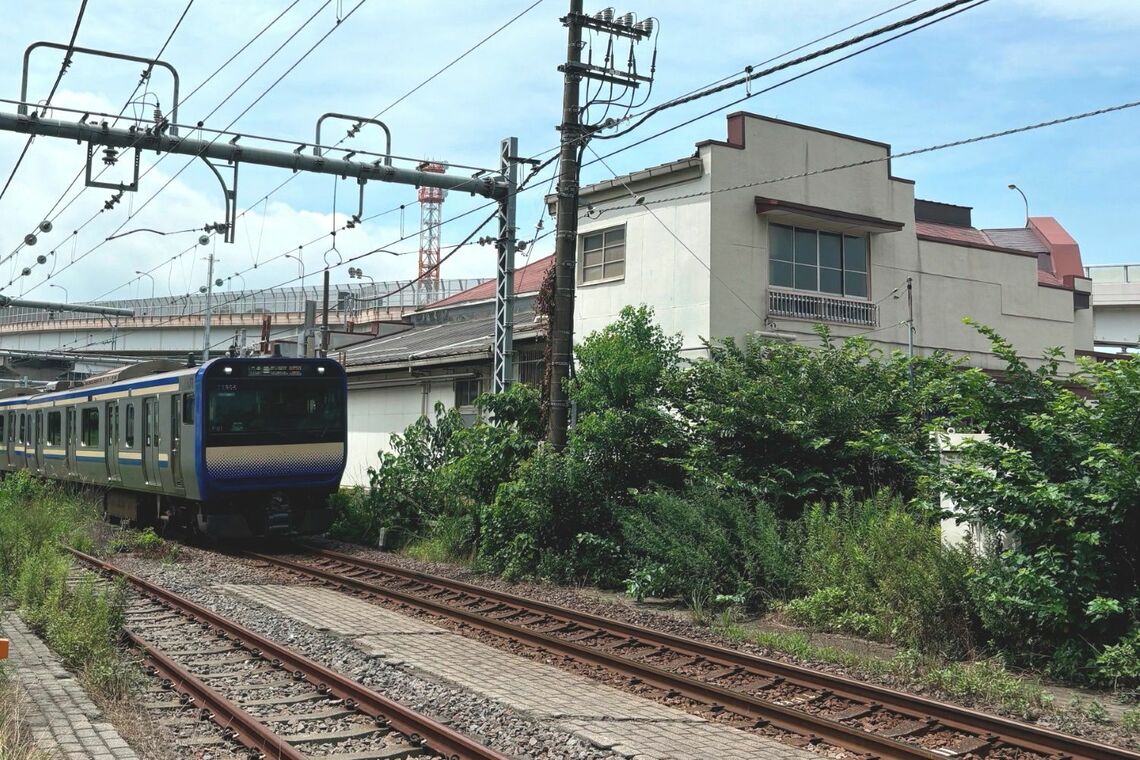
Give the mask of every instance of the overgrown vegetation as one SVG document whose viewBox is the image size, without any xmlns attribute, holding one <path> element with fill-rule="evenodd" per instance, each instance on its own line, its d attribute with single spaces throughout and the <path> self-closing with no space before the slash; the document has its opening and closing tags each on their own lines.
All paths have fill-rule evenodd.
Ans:
<svg viewBox="0 0 1140 760">
<path fill-rule="evenodd" d="M 131 672 L 122 661 L 115 645 L 122 623 L 125 600 L 124 587 L 99 588 L 90 577 L 69 584 L 69 562 L 61 547 L 66 543 L 88 551 L 91 547 L 91 526 L 96 514 L 94 507 L 79 496 L 35 478 L 26 471 L 18 471 L 0 481 L 0 573 L 3 593 L 15 601 L 24 620 L 43 637 L 69 668 L 78 672 L 88 685 L 106 696 L 120 694 L 131 684 Z"/>
<path fill-rule="evenodd" d="M 836 341 L 821 327 L 818 348 L 756 339 L 711 343 L 706 358 L 682 362 L 679 340 L 664 334 L 644 307 L 624 309 L 617 322 L 587 337 L 576 349 L 577 373 L 568 388 L 578 419 L 563 452 L 537 444 L 541 431 L 538 396 L 525 386 L 479 400 L 485 419 L 467 428 L 457 413 L 440 409 L 398 435 L 372 475 L 370 489 L 348 498 L 336 531 L 343 537 L 373 542 L 382 527 L 423 558 L 467 560 L 506 576 L 625 587 L 633 596 L 679 596 L 703 616 L 729 608 L 776 612 L 812 628 L 847 632 L 904 645 L 927 656 L 999 656 L 1012 664 L 1042 666 L 1055 675 L 1129 689 L 1140 685 L 1140 595 L 1137 576 L 1140 524 L 1140 358 L 1084 367 L 1076 377 L 1059 378 L 1056 354 L 1034 370 L 994 331 L 978 326 L 1007 367 L 999 379 L 938 354 L 911 360 L 899 353 L 886 355 L 861 338 Z M 939 537 L 939 493 L 950 495 L 988 543 L 947 548 Z M 931 435 L 952 428 L 989 434 L 943 465 Z M 942 691 L 966 690 L 983 663 L 972 671 L 927 669 Z"/>
</svg>

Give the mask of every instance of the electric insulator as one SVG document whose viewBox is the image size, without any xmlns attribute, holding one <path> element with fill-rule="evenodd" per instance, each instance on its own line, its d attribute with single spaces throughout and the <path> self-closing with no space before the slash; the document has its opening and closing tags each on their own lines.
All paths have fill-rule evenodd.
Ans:
<svg viewBox="0 0 1140 760">
<path fill-rule="evenodd" d="M 117 163 L 118 152 L 116 148 L 109 146 L 104 149 L 103 163 L 108 166 L 111 166 Z"/>
</svg>

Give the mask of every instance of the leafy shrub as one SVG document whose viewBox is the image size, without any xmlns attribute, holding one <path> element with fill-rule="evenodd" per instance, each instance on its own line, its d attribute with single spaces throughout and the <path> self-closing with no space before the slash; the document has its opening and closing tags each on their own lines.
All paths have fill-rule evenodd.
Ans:
<svg viewBox="0 0 1140 760">
<path fill-rule="evenodd" d="M 744 496 L 728 494 L 706 486 L 676 493 L 660 489 L 639 496 L 623 518 L 622 531 L 625 542 L 636 561 L 630 580 L 643 593 L 704 597 L 710 601 L 718 597 L 736 597 L 742 605 L 757 606 L 767 597 L 781 594 L 789 585 L 793 572 L 787 546 L 782 540 L 775 514 L 767 505 Z"/>
<path fill-rule="evenodd" d="M 944 411 L 940 388 L 958 366 L 942 354 L 910 361 L 899 351 L 887 356 L 862 338 L 852 338 L 838 343 L 820 326 L 821 347 L 748 338 L 742 345 L 730 339 L 709 345 L 710 357 L 693 363 L 673 384 L 677 407 L 693 441 L 684 467 L 702 477 L 717 477 L 730 486 L 748 488 L 789 517 L 797 517 L 806 502 L 839 499 L 846 490 L 865 498 L 884 488 L 909 496 L 916 493 L 919 479 L 934 463 L 925 429 L 927 419 Z"/>
<path fill-rule="evenodd" d="M 797 585 L 807 593 L 784 607 L 794 619 L 818 628 L 841 630 L 890 640 L 925 650 L 959 654 L 971 648 L 971 606 L 965 583 L 972 562 L 964 552 L 943 546 L 937 526 L 928 515 L 917 514 L 898 499 L 883 493 L 864 501 L 849 499 L 828 505 L 817 504 L 806 511 L 798 526 L 803 544 L 798 561 L 800 572 Z"/>
<path fill-rule="evenodd" d="M 983 428 L 992 438 L 966 447 L 960 461 L 944 469 L 940 486 L 967 516 L 991 533 L 1011 537 L 997 561 L 981 565 L 971 579 L 986 632 L 996 646 L 1019 661 L 1049 661 L 1052 672 L 1069 678 L 1096 667 L 1097 646 L 1112 645 L 1140 622 L 1140 545 L 1135 539 L 1140 530 L 1140 388 L 1140 357 L 1101 364 L 1084 364 L 1082 375 L 1068 380 L 1082 384 L 1087 401 L 1058 378 L 1055 353 L 1039 369 L 1031 370 L 1008 343 L 989 328 L 980 327 L 1007 366 L 1001 384 L 975 370 L 962 373 L 950 398 L 955 420 Z"/>
</svg>

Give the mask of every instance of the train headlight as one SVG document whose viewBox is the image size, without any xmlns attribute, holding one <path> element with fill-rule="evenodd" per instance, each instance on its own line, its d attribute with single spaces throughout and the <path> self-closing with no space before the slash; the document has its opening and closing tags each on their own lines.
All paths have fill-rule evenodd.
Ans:
<svg viewBox="0 0 1140 760">
<path fill-rule="evenodd" d="M 223 373 L 227 375 L 231 375 L 233 371 L 233 367 L 227 366 L 223 368 Z"/>
<path fill-rule="evenodd" d="M 317 373 L 320 374 L 324 374 L 325 372 L 325 367 L 321 366 L 317 367 Z"/>
</svg>

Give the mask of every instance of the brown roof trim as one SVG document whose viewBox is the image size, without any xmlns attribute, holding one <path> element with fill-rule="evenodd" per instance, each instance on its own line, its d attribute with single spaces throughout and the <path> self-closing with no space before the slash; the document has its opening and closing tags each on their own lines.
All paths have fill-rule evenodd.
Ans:
<svg viewBox="0 0 1140 760">
<path fill-rule="evenodd" d="M 889 144 L 845 133 L 829 130 L 814 126 L 780 119 L 747 111 L 738 111 L 726 115 L 728 120 L 738 117 L 750 118 L 774 124 L 806 130 L 826 135 L 860 142 L 884 148 L 890 153 L 890 148 Z M 727 145 L 733 147 L 744 148 L 743 139 L 740 146 L 710 140 L 697 143 L 697 147 L 709 143 Z"/>
<path fill-rule="evenodd" d="M 1074 292 L 1074 288 L 1063 285 L 1045 282 L 1039 280 L 1037 284 L 1040 287 L 1063 290 L 1069 292 Z"/>
<path fill-rule="evenodd" d="M 870 228 L 877 228 L 882 231 L 898 231 L 904 228 L 904 223 L 870 216 L 758 196 L 755 199 L 756 212 L 761 215 L 780 211 L 784 211 L 832 222 Z"/>
<path fill-rule="evenodd" d="M 1029 252 L 1018 250 L 954 239 L 934 236 L 919 233 L 915 236 L 920 240 L 983 250 L 1032 258 L 1037 259 L 1037 254 Z"/>
<path fill-rule="evenodd" d="M 916 181 L 912 179 L 904 178 L 891 175 L 888 179 L 894 181 L 907 184 L 914 185 L 916 184 Z"/>
</svg>

